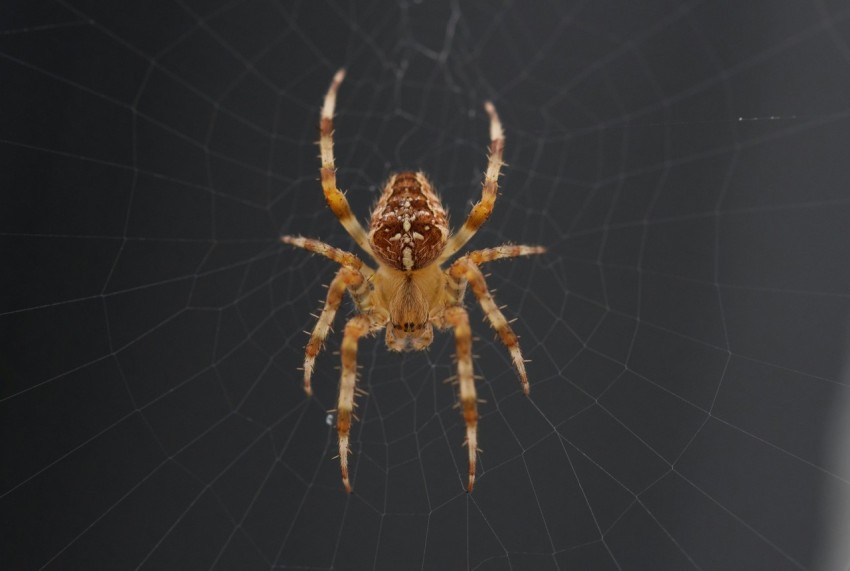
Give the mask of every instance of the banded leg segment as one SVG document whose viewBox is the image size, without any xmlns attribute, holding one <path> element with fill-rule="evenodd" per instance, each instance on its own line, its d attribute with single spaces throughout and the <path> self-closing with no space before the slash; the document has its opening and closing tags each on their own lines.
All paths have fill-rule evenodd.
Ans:
<svg viewBox="0 0 850 571">
<path fill-rule="evenodd" d="M 462 306 L 454 306 L 447 309 L 445 313 L 445 319 L 455 332 L 457 366 L 460 395 L 460 403 L 466 427 L 466 445 L 468 449 L 468 492 L 472 492 L 475 483 L 476 463 L 476 458 L 478 450 L 477 439 L 477 425 L 478 421 L 477 400 L 477 394 L 474 382 L 471 345 L 472 335 L 467 311 Z"/>
<path fill-rule="evenodd" d="M 515 257 L 545 253 L 545 247 L 539 246 L 533 246 L 504 244 L 500 246 L 473 251 L 462 256 L 477 265 L 492 261 Z"/>
<path fill-rule="evenodd" d="M 440 263 L 452 256 L 472 238 L 479 228 L 490 216 L 496 199 L 498 188 L 498 180 L 503 162 L 503 156 L 505 140 L 502 125 L 495 108 L 490 101 L 485 103 L 485 108 L 490 118 L 490 132 L 491 142 L 489 148 L 489 155 L 488 164 L 482 188 L 482 197 L 474 206 L 464 224 L 457 233 L 450 238 L 444 251 L 437 262 Z"/>
<path fill-rule="evenodd" d="M 454 288 L 462 291 L 462 283 L 468 282 L 488 321 L 497 332 L 502 342 L 509 351 L 513 363 L 519 375 L 524 394 L 528 395 L 530 390 L 525 367 L 525 363 L 520 350 L 518 339 L 504 315 L 496 304 L 488 288 L 484 277 L 479 268 L 466 257 L 461 257 L 448 270 L 449 277 L 456 282 Z"/>
<path fill-rule="evenodd" d="M 333 118 L 336 102 L 337 91 L 345 76 L 345 69 L 340 69 L 335 75 L 326 95 L 321 112 L 320 123 L 321 181 L 324 195 L 329 206 L 340 222 L 361 248 L 374 257 L 365 231 L 353 214 L 345 196 L 337 187 L 335 161 L 333 149 Z"/>
<path fill-rule="evenodd" d="M 304 372 L 304 390 L 308 396 L 312 395 L 311 381 L 315 360 L 323 345 L 345 292 L 348 288 L 358 307 L 369 306 L 368 300 L 369 288 L 364 278 L 360 272 L 343 266 L 337 273 L 329 286 L 326 301 L 322 311 L 315 325 L 305 349 Z"/>
<path fill-rule="evenodd" d="M 314 253 L 320 254 L 345 267 L 355 270 L 363 270 L 368 276 L 375 272 L 361 261 L 356 255 L 344 250 L 339 249 L 324 242 L 313 239 L 286 235 L 280 238 L 283 243 L 302 248 Z"/>
<path fill-rule="evenodd" d="M 341 348 L 342 368 L 337 407 L 337 425 L 339 441 L 339 455 L 342 479 L 346 492 L 350 493 L 352 489 L 350 483 L 348 468 L 348 456 L 350 452 L 349 439 L 351 425 L 353 416 L 354 400 L 356 388 L 356 378 L 357 364 L 356 360 L 357 348 L 359 339 L 370 331 L 371 325 L 370 319 L 363 315 L 357 315 L 349 320 L 346 325 Z"/>
</svg>

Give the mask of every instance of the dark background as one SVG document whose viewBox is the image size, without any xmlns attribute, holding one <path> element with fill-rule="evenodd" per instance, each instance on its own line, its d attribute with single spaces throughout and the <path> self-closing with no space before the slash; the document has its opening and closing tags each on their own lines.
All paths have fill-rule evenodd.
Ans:
<svg viewBox="0 0 850 571">
<path fill-rule="evenodd" d="M 0 12 L 0 499 L 0 567 L 7 569 L 847 569 L 850 558 L 850 382 L 847 359 L 850 288 L 850 11 L 845 1 L 441 2 L 104 1 L 4 2 Z M 471 299 L 481 398 L 479 482 L 472 496 L 466 493 L 462 419 L 455 407 L 451 338 L 441 334 L 427 353 L 392 355 L 379 337 L 361 343 L 362 389 L 353 440 L 353 496 L 341 490 L 332 415 L 338 377 L 337 334 L 318 360 L 313 400 L 300 391 L 303 344 L 333 264 L 279 244 L 278 235 L 302 233 L 347 249 L 355 247 L 324 204 L 318 179 L 318 106 L 333 74 L 343 64 L 350 71 L 339 96 L 336 145 L 339 182 L 362 219 L 393 168 L 424 169 L 432 178 L 458 226 L 479 194 L 488 135 L 482 100 L 493 99 L 507 130 L 506 169 L 496 210 L 471 247 L 511 242 L 548 245 L 546 256 L 492 264 L 489 282 L 515 325 L 530 366 L 531 398 L 524 398 L 507 356 Z"/>
</svg>

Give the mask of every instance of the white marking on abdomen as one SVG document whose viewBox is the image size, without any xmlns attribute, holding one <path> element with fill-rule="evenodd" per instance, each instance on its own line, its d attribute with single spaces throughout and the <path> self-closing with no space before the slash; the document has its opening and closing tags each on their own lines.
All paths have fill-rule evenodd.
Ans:
<svg viewBox="0 0 850 571">
<path fill-rule="evenodd" d="M 412 256 L 412 249 L 409 247 L 407 247 L 402 250 L 403 256 L 402 261 L 404 268 L 408 271 L 412 270 L 414 262 Z"/>
</svg>

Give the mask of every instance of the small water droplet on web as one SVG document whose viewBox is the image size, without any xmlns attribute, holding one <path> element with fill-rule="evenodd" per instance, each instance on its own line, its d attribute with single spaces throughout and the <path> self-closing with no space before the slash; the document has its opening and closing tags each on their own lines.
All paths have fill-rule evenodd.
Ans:
<svg viewBox="0 0 850 571">
<path fill-rule="evenodd" d="M 332 426 L 333 424 L 333 414 L 328 414 L 326 417 L 325 421 L 328 426 Z"/>
</svg>

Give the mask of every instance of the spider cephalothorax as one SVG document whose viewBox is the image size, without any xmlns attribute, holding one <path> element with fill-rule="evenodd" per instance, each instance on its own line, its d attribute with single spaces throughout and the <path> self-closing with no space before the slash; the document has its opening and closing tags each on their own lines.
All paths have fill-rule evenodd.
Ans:
<svg viewBox="0 0 850 571">
<path fill-rule="evenodd" d="M 353 215 L 344 194 L 337 188 L 333 149 L 333 116 L 338 88 L 344 77 L 344 70 L 339 70 L 325 97 L 320 119 L 321 178 L 327 204 L 357 243 L 378 265 L 374 269 L 362 262 L 357 256 L 319 241 L 300 237 L 283 236 L 282 241 L 323 255 L 342 265 L 330 284 L 325 305 L 307 344 L 304 366 L 304 390 L 312 395 L 311 380 L 315 359 L 324 341 L 346 289 L 354 300 L 358 313 L 346 323 L 341 349 L 342 367 L 337 410 L 337 423 L 342 480 L 347 491 L 351 491 L 348 469 L 349 439 L 357 376 L 356 354 L 359 337 L 384 329 L 388 348 L 395 351 L 421 350 L 432 344 L 434 328 L 453 329 L 455 336 L 460 402 L 466 426 L 469 466 L 467 489 L 472 492 L 475 479 L 478 412 L 471 353 L 471 330 L 463 299 L 468 284 L 488 319 L 508 349 L 526 395 L 529 391 L 525 367 L 516 336 L 489 291 L 478 265 L 495 260 L 545 252 L 543 247 L 507 245 L 469 252 L 456 260 L 445 270 L 441 266 L 465 245 L 491 213 L 496 196 L 504 146 L 503 128 L 493 105 L 488 102 L 484 105 L 490 119 L 491 145 L 481 198 L 456 234 L 450 236 L 446 212 L 426 177 L 420 172 L 402 171 L 390 177 L 372 214 L 368 234 Z"/>
</svg>

